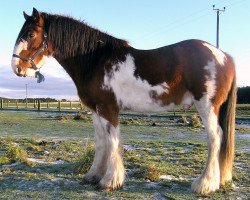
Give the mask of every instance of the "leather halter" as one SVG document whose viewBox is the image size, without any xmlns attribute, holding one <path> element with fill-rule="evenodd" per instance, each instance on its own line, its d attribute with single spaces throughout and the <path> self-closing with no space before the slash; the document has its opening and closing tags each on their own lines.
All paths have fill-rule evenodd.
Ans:
<svg viewBox="0 0 250 200">
<path fill-rule="evenodd" d="M 34 62 L 35 58 L 45 49 L 47 49 L 47 35 L 45 31 L 43 35 L 44 36 L 44 40 L 41 46 L 34 55 L 30 58 L 25 57 L 20 55 L 14 54 L 13 53 L 13 57 L 19 58 L 20 59 L 26 62 L 29 62 L 34 70 L 37 70 L 38 68 Z"/>
</svg>

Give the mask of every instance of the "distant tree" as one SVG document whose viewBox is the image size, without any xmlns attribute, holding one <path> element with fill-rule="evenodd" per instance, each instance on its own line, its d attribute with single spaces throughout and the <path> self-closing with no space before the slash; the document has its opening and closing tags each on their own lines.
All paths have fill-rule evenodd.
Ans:
<svg viewBox="0 0 250 200">
<path fill-rule="evenodd" d="M 237 97 L 237 103 L 241 104 L 245 104 L 250 103 L 250 87 L 248 86 L 246 87 L 244 87 L 238 88 Z"/>
</svg>

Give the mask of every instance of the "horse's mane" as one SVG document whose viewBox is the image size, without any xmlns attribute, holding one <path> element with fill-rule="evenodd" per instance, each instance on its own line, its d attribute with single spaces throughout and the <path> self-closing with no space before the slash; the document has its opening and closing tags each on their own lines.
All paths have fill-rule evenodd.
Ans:
<svg viewBox="0 0 250 200">
<path fill-rule="evenodd" d="M 66 70 L 71 76 L 71 77 L 75 76 L 82 80 L 86 80 L 91 77 L 94 70 L 99 67 L 98 63 L 100 59 L 113 57 L 115 60 L 117 57 L 117 52 L 120 52 L 125 49 L 129 46 L 127 41 L 119 39 L 98 30 L 89 26 L 85 23 L 81 21 L 72 18 L 72 17 L 42 13 L 44 20 L 44 29 L 48 36 L 48 40 L 52 43 L 54 52 L 53 51 L 53 55 L 56 59 L 60 60 L 64 60 L 67 62 L 67 66 L 70 62 L 72 67 L 77 67 L 78 73 L 77 74 L 71 74 L 73 70 L 67 69 Z"/>
<path fill-rule="evenodd" d="M 82 21 L 77 20 L 69 16 L 55 15 L 44 13 L 42 13 L 45 21 L 45 31 L 47 32 L 49 40 L 51 41 L 56 49 L 60 51 L 60 57 L 63 58 L 71 57 L 88 54 L 94 52 L 101 45 L 107 45 L 111 48 L 118 49 L 116 48 L 121 48 L 128 45 L 127 41 L 119 39 L 98 30 L 89 26 Z"/>
</svg>

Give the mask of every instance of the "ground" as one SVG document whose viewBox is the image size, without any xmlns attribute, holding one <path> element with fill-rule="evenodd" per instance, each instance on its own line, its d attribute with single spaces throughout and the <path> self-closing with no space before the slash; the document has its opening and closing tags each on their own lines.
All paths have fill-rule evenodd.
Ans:
<svg viewBox="0 0 250 200">
<path fill-rule="evenodd" d="M 91 117 L 87 115 L 78 116 L 74 121 L 74 116 L 67 114 L 62 114 L 46 112 L 0 111 L 0 195 L 0 199 L 155 199 L 159 200 L 168 199 L 247 199 L 250 195 L 249 177 L 250 129 L 249 110 L 240 109 L 236 112 L 240 116 L 237 121 L 236 132 L 236 153 L 234 167 L 233 183 L 225 186 L 215 193 L 208 196 L 195 195 L 191 191 L 191 184 L 194 178 L 200 174 L 205 164 L 207 153 L 206 135 L 204 129 L 199 123 L 194 126 L 183 122 L 179 117 L 167 116 L 153 116 L 121 115 L 121 131 L 123 142 L 123 154 L 126 171 L 126 182 L 122 189 L 110 192 L 101 191 L 92 185 L 81 185 L 80 181 L 90 166 L 94 155 L 93 129 Z"/>
</svg>

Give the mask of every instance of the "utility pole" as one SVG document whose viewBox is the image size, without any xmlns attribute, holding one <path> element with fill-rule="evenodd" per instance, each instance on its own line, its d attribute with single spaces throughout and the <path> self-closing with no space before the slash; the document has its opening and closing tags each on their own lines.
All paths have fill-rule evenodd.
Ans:
<svg viewBox="0 0 250 200">
<path fill-rule="evenodd" d="M 225 11 L 226 7 L 222 7 L 224 8 L 222 9 L 215 8 L 215 5 L 213 5 L 213 10 L 216 11 L 217 15 L 217 24 L 216 39 L 216 47 L 219 48 L 219 15 L 223 12 Z"/>
<path fill-rule="evenodd" d="M 28 99 L 27 98 L 28 94 L 27 87 L 28 84 L 25 84 L 26 92 L 26 106 L 27 108 Z"/>
</svg>

